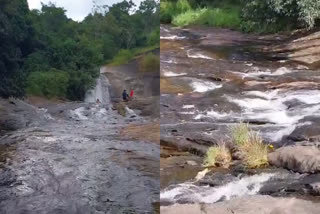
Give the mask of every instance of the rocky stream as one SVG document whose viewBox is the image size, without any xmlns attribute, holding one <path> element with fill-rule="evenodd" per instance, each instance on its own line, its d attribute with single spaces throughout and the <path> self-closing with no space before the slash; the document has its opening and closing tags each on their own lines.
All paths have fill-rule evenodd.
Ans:
<svg viewBox="0 0 320 214">
<path fill-rule="evenodd" d="M 309 64 L 300 60 L 320 55 L 314 51 L 309 55 L 299 56 L 299 60 L 291 58 L 289 53 L 270 52 L 272 46 L 279 46 L 289 42 L 306 48 L 308 42 L 320 42 L 319 33 L 306 36 L 306 40 L 241 34 L 232 30 L 200 27 L 178 28 L 166 25 L 161 25 L 161 90 L 160 109 L 161 131 L 161 158 L 160 173 L 161 189 L 160 200 L 162 213 L 263 213 L 318 213 L 320 198 L 320 161 L 319 157 L 320 133 L 320 70 L 313 61 Z M 274 145 L 275 152 L 269 154 L 270 167 L 263 169 L 248 169 L 235 160 L 230 169 L 213 169 L 203 171 L 203 156 L 208 148 L 222 141 L 228 141 L 230 127 L 241 122 L 248 123 L 251 129 L 259 132 L 265 143 Z"/>
<path fill-rule="evenodd" d="M 0 136 L 0 213 L 16 214 L 39 213 L 37 214 L 60 213 L 76 214 L 103 213 L 153 213 L 159 201 L 159 145 L 154 143 L 125 139 L 120 134 L 120 130 L 130 124 L 140 124 L 146 122 L 147 118 L 141 117 L 129 108 L 126 117 L 120 116 L 112 107 L 109 95 L 110 82 L 102 73 L 97 82 L 96 88 L 89 92 L 84 102 L 66 102 L 49 106 L 45 109 L 36 107 L 19 100 L 1 100 L 1 127 L 7 130 Z M 99 99 L 101 103 L 97 104 L 95 99 Z"/>
</svg>

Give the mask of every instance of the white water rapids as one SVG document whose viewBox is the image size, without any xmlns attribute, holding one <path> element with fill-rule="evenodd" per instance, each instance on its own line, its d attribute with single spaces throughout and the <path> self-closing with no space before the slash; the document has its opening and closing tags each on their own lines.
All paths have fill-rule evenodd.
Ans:
<svg viewBox="0 0 320 214">
<path fill-rule="evenodd" d="M 265 182 L 277 175 L 269 173 L 262 173 L 262 174 L 245 177 L 235 181 L 226 184 L 222 186 L 215 187 L 205 186 L 198 186 L 191 182 L 179 184 L 173 187 L 169 187 L 164 190 L 160 192 L 160 202 L 168 202 L 175 203 L 179 202 L 196 203 L 214 203 L 221 200 L 229 200 L 233 198 L 238 197 L 249 195 L 256 195 Z"/>
</svg>

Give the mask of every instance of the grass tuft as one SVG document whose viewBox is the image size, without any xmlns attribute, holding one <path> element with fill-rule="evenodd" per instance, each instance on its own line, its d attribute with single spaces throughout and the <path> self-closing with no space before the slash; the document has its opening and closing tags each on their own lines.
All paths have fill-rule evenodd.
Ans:
<svg viewBox="0 0 320 214">
<path fill-rule="evenodd" d="M 248 124 L 241 122 L 241 123 L 237 125 L 230 128 L 231 135 L 231 139 L 234 144 L 238 146 L 241 146 L 245 144 L 249 141 L 249 136 L 250 130 Z"/>
<path fill-rule="evenodd" d="M 216 166 L 228 168 L 232 160 L 231 154 L 229 150 L 225 145 L 223 142 L 221 145 L 210 147 L 207 152 L 206 155 L 204 162 L 204 165 L 208 167 Z"/>
<path fill-rule="evenodd" d="M 268 151 L 268 145 L 265 145 L 259 133 L 253 131 L 249 128 L 248 124 L 242 123 L 239 124 L 231 128 L 231 137 L 233 144 L 237 146 L 239 150 L 239 151 L 243 153 L 245 158 L 244 161 L 247 167 L 250 168 L 259 168 L 264 167 L 268 165 L 268 161 L 267 157 Z"/>
</svg>

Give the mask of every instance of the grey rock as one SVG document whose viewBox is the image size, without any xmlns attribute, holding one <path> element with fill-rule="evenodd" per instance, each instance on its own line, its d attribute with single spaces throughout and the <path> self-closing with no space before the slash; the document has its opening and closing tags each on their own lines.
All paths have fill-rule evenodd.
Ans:
<svg viewBox="0 0 320 214">
<path fill-rule="evenodd" d="M 320 172 L 320 149 L 314 146 L 287 146 L 276 150 L 276 151 L 269 154 L 268 157 L 269 163 L 278 167 L 281 167 L 289 169 L 297 172 L 304 173 L 313 173 Z"/>
</svg>

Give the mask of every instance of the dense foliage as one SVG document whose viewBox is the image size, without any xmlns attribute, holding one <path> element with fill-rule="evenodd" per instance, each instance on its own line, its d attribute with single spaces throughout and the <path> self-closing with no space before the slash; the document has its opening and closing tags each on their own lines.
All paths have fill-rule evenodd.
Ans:
<svg viewBox="0 0 320 214">
<path fill-rule="evenodd" d="M 127 53 L 131 54 L 132 50 L 143 49 L 147 46 L 157 47 L 159 40 L 159 16 L 159 2 L 152 0 L 146 0 L 141 3 L 140 7 L 136 8 L 132 1 L 123 1 L 110 7 L 104 6 L 100 7 L 96 6 L 94 12 L 90 14 L 80 23 L 67 18 L 64 9 L 57 7 L 53 4 L 42 5 L 42 9 L 29 11 L 26 0 L 1 0 L 0 9 L 0 75 L 1 79 L 0 96 L 4 97 L 15 96 L 24 96 L 24 88 L 28 94 L 50 97 L 61 97 L 73 100 L 82 100 L 87 90 L 94 85 L 95 79 L 99 74 L 99 65 L 112 61 L 114 57 Z"/>
<path fill-rule="evenodd" d="M 33 32 L 28 15 L 28 6 L 26 0 L 12 1 L 14 0 L 1 0 L 0 7 L 0 82 L 0 96 L 4 97 L 15 96 L 23 96 L 26 76 L 22 69 L 23 61 L 28 54 L 32 51 L 32 38 Z"/>
<path fill-rule="evenodd" d="M 312 0 L 268 0 L 264 1 L 254 0 L 243 0 L 245 4 L 242 15 L 244 26 L 247 31 L 252 31 L 256 30 L 260 31 L 273 32 L 277 31 L 304 27 L 310 29 L 316 26 L 316 22 L 320 20 L 320 1 Z"/>
<path fill-rule="evenodd" d="M 204 25 L 220 27 L 226 27 L 234 29 L 241 29 L 247 32 L 275 32 L 300 28 L 312 29 L 319 24 L 320 16 L 320 1 L 310 0 L 267 0 L 263 1 L 259 0 L 226 0 L 222 1 L 216 0 L 201 0 L 197 1 L 193 0 L 163 0 L 160 5 L 161 9 L 160 18 L 162 23 L 171 23 L 178 26 L 193 25 Z"/>
</svg>

